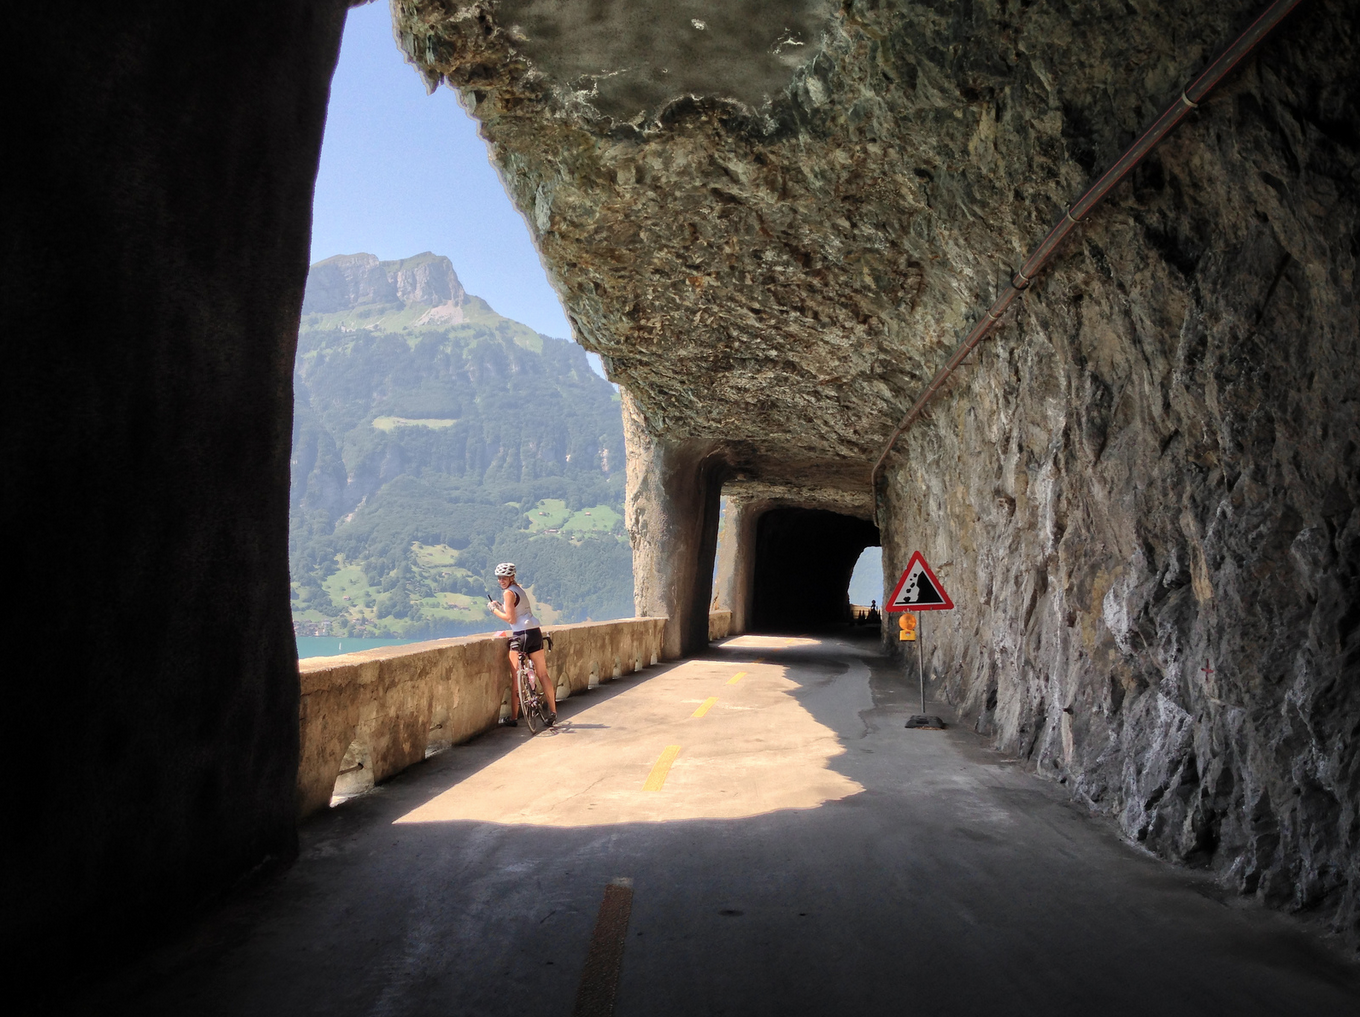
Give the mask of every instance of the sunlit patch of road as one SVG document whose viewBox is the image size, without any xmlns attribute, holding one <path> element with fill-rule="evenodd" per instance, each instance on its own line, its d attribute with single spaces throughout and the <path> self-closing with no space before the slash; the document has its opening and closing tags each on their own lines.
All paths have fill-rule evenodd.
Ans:
<svg viewBox="0 0 1360 1017">
<path fill-rule="evenodd" d="M 530 739 L 399 819 L 399 823 L 470 821 L 574 827 L 607 824 L 743 818 L 786 809 L 808 809 L 858 794 L 864 787 L 830 767 L 830 761 L 845 752 L 837 733 L 814 717 L 792 693 L 801 687 L 780 663 L 741 663 L 741 683 L 730 685 L 738 666 L 726 661 L 690 660 L 576 714 L 550 731 Z M 660 753 L 676 745 L 662 789 L 644 791 Z M 790 639 L 744 636 L 754 650 L 781 649 Z M 523 737 L 515 732 L 498 732 L 490 737 Z M 697 715 L 693 703 L 713 701 Z M 793 643 L 815 645 L 818 641 L 798 639 Z M 723 645 L 732 650 L 738 639 Z"/>
</svg>

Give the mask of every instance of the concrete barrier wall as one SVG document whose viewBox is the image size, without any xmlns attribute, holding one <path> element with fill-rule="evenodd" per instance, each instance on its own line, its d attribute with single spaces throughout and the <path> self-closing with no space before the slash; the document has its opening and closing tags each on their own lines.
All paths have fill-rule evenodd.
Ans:
<svg viewBox="0 0 1360 1017">
<path fill-rule="evenodd" d="M 732 634 L 733 611 L 729 610 L 717 610 L 709 612 L 708 637 L 710 642 L 727 638 Z"/>
<path fill-rule="evenodd" d="M 478 635 L 301 660 L 300 747 L 297 794 L 300 817 L 329 806 L 342 770 L 361 774 L 365 783 L 379 782 L 424 759 L 428 749 L 457 744 L 495 726 L 508 697 L 510 678 L 506 638 Z M 559 699 L 659 662 L 666 618 L 636 618 L 551 627 L 555 647 L 549 655 L 549 670 L 557 686 Z"/>
</svg>

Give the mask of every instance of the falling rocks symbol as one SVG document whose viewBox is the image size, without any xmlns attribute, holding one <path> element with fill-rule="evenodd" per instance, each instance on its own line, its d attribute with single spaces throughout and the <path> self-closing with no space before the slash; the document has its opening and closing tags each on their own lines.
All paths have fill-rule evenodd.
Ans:
<svg viewBox="0 0 1360 1017">
<path fill-rule="evenodd" d="M 919 572 L 909 581 L 913 591 L 909 594 L 909 601 L 916 606 L 931 604 L 943 604 L 945 600 L 925 576 L 924 572 Z"/>
</svg>

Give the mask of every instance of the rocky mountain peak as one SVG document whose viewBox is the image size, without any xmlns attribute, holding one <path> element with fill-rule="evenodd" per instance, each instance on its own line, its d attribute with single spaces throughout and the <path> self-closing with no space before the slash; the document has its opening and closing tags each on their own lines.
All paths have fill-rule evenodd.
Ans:
<svg viewBox="0 0 1360 1017">
<path fill-rule="evenodd" d="M 394 262 L 379 263 L 395 287 L 398 299 L 407 304 L 427 304 L 433 306 L 449 304 L 460 306 L 466 303 L 467 295 L 449 259 L 427 252 L 414 257 Z"/>
<path fill-rule="evenodd" d="M 467 295 L 449 258 L 426 252 L 411 258 L 384 262 L 368 253 L 335 256 L 312 265 L 308 277 L 302 310 L 304 314 L 327 314 L 365 307 L 401 308 L 416 305 L 452 310 L 467 304 Z"/>
</svg>

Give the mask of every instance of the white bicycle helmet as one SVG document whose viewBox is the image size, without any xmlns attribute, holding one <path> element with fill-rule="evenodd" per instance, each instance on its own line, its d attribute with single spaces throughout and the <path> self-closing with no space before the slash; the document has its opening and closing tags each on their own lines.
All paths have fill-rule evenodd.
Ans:
<svg viewBox="0 0 1360 1017">
<path fill-rule="evenodd" d="M 494 571 L 495 577 L 514 577 L 516 573 L 516 565 L 512 562 L 505 562 L 497 565 Z"/>
</svg>

